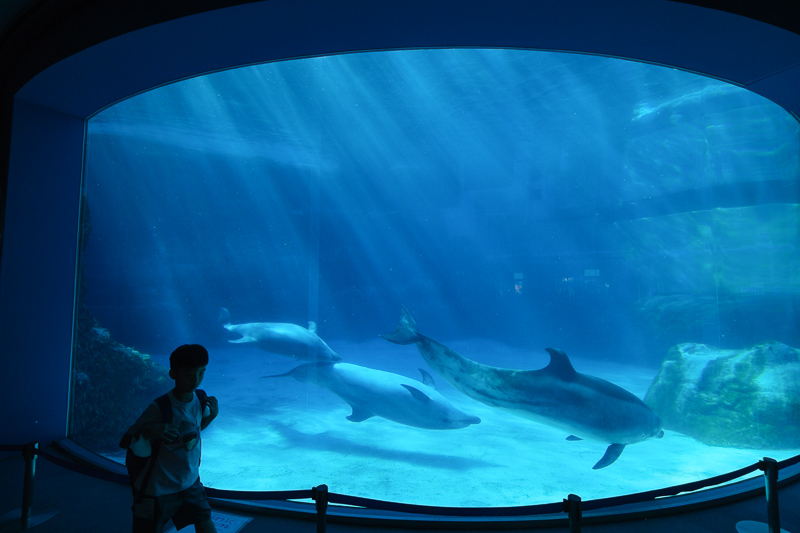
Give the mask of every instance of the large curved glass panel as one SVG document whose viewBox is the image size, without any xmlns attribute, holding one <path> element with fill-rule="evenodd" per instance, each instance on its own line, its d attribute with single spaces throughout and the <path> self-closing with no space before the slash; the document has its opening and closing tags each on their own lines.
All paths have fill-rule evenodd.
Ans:
<svg viewBox="0 0 800 533">
<path fill-rule="evenodd" d="M 558 501 L 571 492 L 592 499 L 674 485 L 734 470 L 768 455 L 781 459 L 800 452 L 796 411 L 799 394 L 800 210 L 798 199 L 800 128 L 782 108 L 739 87 L 674 69 L 610 58 L 537 51 L 460 49 L 375 52 L 277 62 L 216 73 L 161 87 L 118 103 L 88 120 L 73 380 L 72 438 L 112 457 L 120 434 L 149 402 L 172 386 L 166 372 L 170 352 L 181 343 L 204 343 L 212 354 L 203 388 L 220 399 L 221 415 L 204 433 L 202 477 L 209 487 L 246 490 L 303 489 L 326 482 L 333 492 L 401 502 L 448 506 L 512 506 Z"/>
</svg>

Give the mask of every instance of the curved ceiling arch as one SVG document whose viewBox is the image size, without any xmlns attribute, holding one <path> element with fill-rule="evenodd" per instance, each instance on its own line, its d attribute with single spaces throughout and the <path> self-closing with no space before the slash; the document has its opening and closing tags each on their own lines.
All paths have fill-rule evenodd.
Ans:
<svg viewBox="0 0 800 533">
<path fill-rule="evenodd" d="M 800 92 L 793 90 L 800 82 L 800 35 L 743 16 L 681 3 L 657 0 L 642 2 L 598 2 L 575 0 L 550 4 L 513 0 L 487 2 L 482 0 L 427 2 L 423 0 L 404 2 L 370 2 L 362 0 L 340 3 L 311 0 L 275 0 L 245 4 L 175 19 L 112 38 L 62 60 L 37 75 L 20 90 L 16 97 L 73 115 L 86 116 L 125 97 L 173 81 L 226 68 L 290 58 L 385 49 L 453 47 L 497 47 L 538 49 L 604 55 L 655 63 L 705 74 L 741 85 L 772 100 L 796 115 L 800 107 Z"/>
</svg>

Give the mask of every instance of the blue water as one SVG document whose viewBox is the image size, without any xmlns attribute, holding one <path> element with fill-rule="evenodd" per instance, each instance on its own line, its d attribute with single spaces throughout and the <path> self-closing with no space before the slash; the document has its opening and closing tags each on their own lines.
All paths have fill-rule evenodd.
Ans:
<svg viewBox="0 0 800 533">
<path fill-rule="evenodd" d="M 294 361 L 226 342 L 234 337 L 218 323 L 219 307 L 230 309 L 232 322 L 317 322 L 320 335 L 348 361 L 417 378 L 422 361 L 414 348 L 391 345 L 377 337 L 394 329 L 401 305 L 409 306 L 424 332 L 494 366 L 538 369 L 547 363 L 544 347 L 560 347 L 591 371 L 643 397 L 670 346 L 687 341 L 741 349 L 770 339 L 800 347 L 797 307 L 800 300 L 798 195 L 800 127 L 782 108 L 743 89 L 682 71 L 602 57 L 514 50 L 420 50 L 353 54 L 258 65 L 190 79 L 135 96 L 99 113 L 88 122 L 85 185 L 91 228 L 85 249 L 85 305 L 116 341 L 163 359 L 179 343 L 200 342 L 212 350 L 209 380 L 225 409 L 207 441 L 205 467 L 220 488 L 279 489 L 329 482 L 337 492 L 446 505 L 509 505 L 563 498 L 566 486 L 618 480 L 610 494 L 638 489 L 631 468 L 660 487 L 749 464 L 761 456 L 733 449 L 731 459 L 709 469 L 686 456 L 711 457 L 657 440 L 631 446 L 623 455 L 628 470 L 599 474 L 590 470 L 605 446 L 569 442 L 550 428 L 496 413 L 450 389 L 447 397 L 465 409 L 481 411 L 482 424 L 451 432 L 427 432 L 376 419 L 353 425 L 347 406 L 321 389 L 288 379 L 267 385 L 257 376 L 290 370 Z M 518 488 L 540 474 L 544 456 L 556 457 L 575 472 L 547 474 L 549 487 L 517 499 Z M 482 496 L 446 495 L 445 484 L 467 473 L 488 489 Z M 348 470 L 374 468 L 381 474 L 361 485 L 339 489 L 326 477 L 344 479 Z M 276 472 L 276 465 L 310 464 L 314 455 L 321 466 L 310 472 Z M 664 471 L 655 476 L 648 455 L 665 452 Z M 406 494 L 386 488 L 389 479 L 404 479 Z M 232 463 L 214 460 L 214 454 L 238 454 Z"/>
</svg>

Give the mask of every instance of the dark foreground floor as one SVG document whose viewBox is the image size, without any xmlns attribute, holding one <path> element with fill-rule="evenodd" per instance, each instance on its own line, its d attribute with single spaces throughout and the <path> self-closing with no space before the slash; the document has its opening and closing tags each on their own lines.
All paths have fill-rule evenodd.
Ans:
<svg viewBox="0 0 800 533">
<path fill-rule="evenodd" d="M 30 529 L 35 533 L 72 532 L 123 533 L 130 530 L 130 491 L 127 486 L 77 473 L 40 458 L 36 464 L 35 487 L 33 513 L 40 516 L 55 512 L 52 518 Z M 746 521 L 767 522 L 764 494 L 727 505 L 655 518 L 630 520 L 622 522 L 582 525 L 582 531 L 601 533 L 614 532 L 680 533 L 735 532 L 737 522 Z M 212 504 L 219 511 L 249 516 L 254 519 L 241 530 L 245 533 L 317 532 L 317 524 L 312 514 L 306 519 L 294 517 L 268 515 L 237 509 L 225 508 Z M 24 466 L 23 458 L 18 454 L 0 454 L 0 516 L 5 516 L 21 506 Z M 800 482 L 782 487 L 779 494 L 781 527 L 791 533 L 800 533 Z M 391 531 L 399 533 L 412 530 L 420 532 L 442 530 L 444 525 L 437 527 L 410 528 L 401 524 L 357 525 L 338 523 L 334 517 L 329 517 L 326 530 L 331 533 L 365 533 Z M 497 524 L 492 527 L 463 525 L 458 530 L 472 532 L 505 529 L 508 525 Z M 0 521 L 0 533 L 20 531 L 18 519 Z M 534 529 L 543 533 L 570 530 L 566 524 L 560 527 L 538 528 Z M 529 532 L 533 526 L 529 524 L 525 527 Z"/>
</svg>

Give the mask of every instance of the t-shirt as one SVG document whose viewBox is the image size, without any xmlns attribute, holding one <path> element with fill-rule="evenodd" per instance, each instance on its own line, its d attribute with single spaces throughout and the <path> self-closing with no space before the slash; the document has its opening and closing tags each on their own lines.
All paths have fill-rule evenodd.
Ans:
<svg viewBox="0 0 800 533">
<path fill-rule="evenodd" d="M 157 496 L 179 492 L 190 487 L 198 479 L 201 453 L 200 429 L 202 416 L 210 413 L 208 406 L 205 413 L 201 413 L 201 404 L 195 393 L 190 402 L 180 402 L 170 390 L 168 396 L 172 406 L 172 424 L 178 425 L 179 436 L 173 441 L 163 441 L 156 457 L 156 462 L 144 494 L 151 496 Z M 142 414 L 129 431 L 135 433 L 143 427 L 152 423 L 163 423 L 161 412 L 157 404 L 153 401 Z M 131 450 L 137 455 L 144 457 L 150 455 L 150 442 L 143 436 L 131 443 Z M 144 470 L 135 483 L 135 487 L 139 490 L 144 477 Z"/>
</svg>

